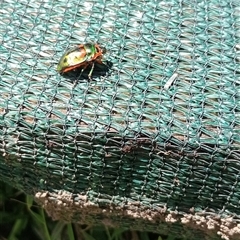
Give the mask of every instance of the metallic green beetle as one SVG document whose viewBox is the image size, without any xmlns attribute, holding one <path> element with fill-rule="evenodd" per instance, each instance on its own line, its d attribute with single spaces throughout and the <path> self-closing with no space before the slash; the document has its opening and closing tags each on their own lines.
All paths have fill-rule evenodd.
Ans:
<svg viewBox="0 0 240 240">
<path fill-rule="evenodd" d="M 97 44 L 85 43 L 87 44 L 82 44 L 74 48 L 69 49 L 61 58 L 57 66 L 57 71 L 61 73 L 65 73 L 72 70 L 79 68 L 82 68 L 82 73 L 88 66 L 92 66 L 88 76 L 90 80 L 91 78 L 95 63 L 104 64 L 102 61 L 103 54 L 106 52 L 106 48 L 99 48 L 101 47 Z"/>
</svg>

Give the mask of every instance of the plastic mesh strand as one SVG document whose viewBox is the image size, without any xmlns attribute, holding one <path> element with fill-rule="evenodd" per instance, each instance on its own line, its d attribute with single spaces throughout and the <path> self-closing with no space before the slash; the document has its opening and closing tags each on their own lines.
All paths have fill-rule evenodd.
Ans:
<svg viewBox="0 0 240 240">
<path fill-rule="evenodd" d="M 240 184 L 239 180 L 240 134 L 239 122 L 240 46 L 240 12 L 239 1 L 133 1 L 36 1 L 9 1 L 0 2 L 1 77 L 0 84 L 0 92 L 2 99 L 0 103 L 0 143 L 2 156 L 0 165 L 1 179 L 27 192 L 34 194 L 39 191 L 51 191 L 65 190 L 75 194 L 81 193 L 100 206 L 106 206 L 111 202 L 121 207 L 126 202 L 137 201 L 153 210 L 158 206 L 167 206 L 167 210 L 178 210 L 184 213 L 193 207 L 198 211 L 205 209 L 214 214 L 234 214 L 239 221 L 239 196 Z M 84 42 L 97 42 L 108 49 L 106 59 L 112 63 L 112 67 L 106 75 L 95 76 L 93 80 L 82 79 L 75 86 L 70 78 L 59 75 L 56 71 L 56 65 L 61 56 L 67 48 Z"/>
</svg>

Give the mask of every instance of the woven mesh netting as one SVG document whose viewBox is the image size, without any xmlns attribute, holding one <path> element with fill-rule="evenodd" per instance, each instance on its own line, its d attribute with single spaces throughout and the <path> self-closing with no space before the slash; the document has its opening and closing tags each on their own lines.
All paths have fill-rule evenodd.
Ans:
<svg viewBox="0 0 240 240">
<path fill-rule="evenodd" d="M 173 0 L 162 1 L 156 0 L 111 0 L 107 1 L 91 0 L 2 0 L 0 4 L 0 60 L 0 96 L 0 179 L 34 196 L 53 218 L 80 223 L 101 224 L 151 231 L 191 239 L 240 239 L 240 55 L 240 0 L 197 0 L 193 1 Z M 77 71 L 64 75 L 58 73 L 55 68 L 61 56 L 69 48 L 85 42 L 97 43 L 108 50 L 104 56 L 109 64 L 108 69 L 100 74 L 95 67 L 91 81 L 87 76 L 79 78 Z"/>
</svg>

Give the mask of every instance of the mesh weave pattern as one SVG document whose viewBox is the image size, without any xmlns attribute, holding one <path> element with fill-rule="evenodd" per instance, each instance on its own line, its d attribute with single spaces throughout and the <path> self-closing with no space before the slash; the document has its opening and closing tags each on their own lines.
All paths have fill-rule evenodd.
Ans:
<svg viewBox="0 0 240 240">
<path fill-rule="evenodd" d="M 49 209 L 54 205 L 56 214 L 60 210 L 53 204 L 63 207 L 56 199 L 62 198 L 61 189 L 70 195 L 69 208 L 55 218 L 63 218 L 69 210 L 68 220 L 80 221 L 79 211 L 74 204 L 85 207 L 93 218 L 88 221 L 101 222 L 102 210 L 114 205 L 118 216 L 124 215 L 128 220 L 117 220 L 120 226 L 129 226 L 135 221 L 135 228 L 140 228 L 133 213 L 130 217 L 121 211 L 133 204 L 135 213 L 144 212 L 145 216 L 138 215 L 138 221 L 142 221 L 147 230 L 160 231 L 157 227 L 160 220 L 153 220 L 153 215 L 161 216 L 161 222 L 174 222 L 172 212 L 179 214 L 176 218 L 183 225 L 187 222 L 191 221 L 190 229 L 197 229 L 198 222 L 205 223 L 205 232 L 212 231 L 226 238 L 240 231 L 237 225 L 240 219 L 240 126 L 239 86 L 240 82 L 240 7 L 239 0 L 205 0 L 187 1 L 175 0 L 161 1 L 113 0 L 107 1 L 55 0 L 2 0 L 0 4 L 0 52 L 1 66 L 0 93 L 2 100 L 0 104 L 0 178 L 40 199 L 48 200 L 55 199 Z M 95 76 L 93 80 L 81 79 L 75 85 L 69 77 L 59 75 L 56 71 L 56 65 L 62 54 L 68 48 L 84 42 L 97 42 L 108 50 L 105 57 L 113 65 L 107 74 Z M 85 202 L 90 202 L 99 210 L 90 211 Z M 182 218 L 187 214 L 193 214 L 187 221 Z M 208 219 L 213 220 L 211 227 L 206 227 Z M 174 225 L 175 233 L 182 234 L 178 227 Z M 195 219 L 197 212 L 204 220 Z M 111 213 L 103 218 L 113 219 Z M 168 232 L 167 228 L 162 227 L 161 231 Z M 223 224 L 230 221 L 232 225 Z"/>
</svg>

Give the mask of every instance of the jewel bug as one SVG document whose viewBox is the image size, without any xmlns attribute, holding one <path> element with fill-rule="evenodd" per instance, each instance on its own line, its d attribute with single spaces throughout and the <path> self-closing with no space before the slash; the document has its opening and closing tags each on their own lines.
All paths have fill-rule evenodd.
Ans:
<svg viewBox="0 0 240 240">
<path fill-rule="evenodd" d="M 107 65 L 102 61 L 103 56 L 106 52 L 106 48 L 102 48 L 97 44 L 87 43 L 85 44 L 81 44 L 76 47 L 72 48 L 65 52 L 63 56 L 61 58 L 57 66 L 57 71 L 60 73 L 64 73 L 80 68 L 82 69 L 81 74 L 87 67 L 91 66 L 91 69 L 88 75 L 88 78 L 91 79 L 93 70 L 94 70 L 95 63 Z"/>
</svg>

